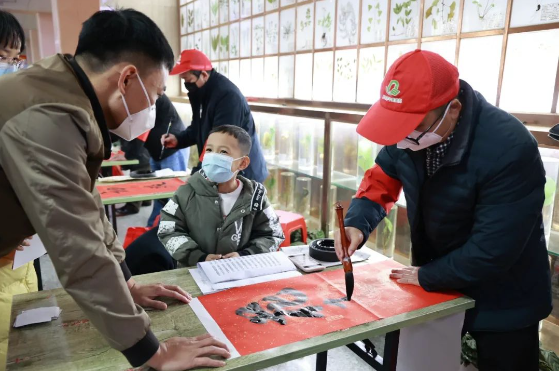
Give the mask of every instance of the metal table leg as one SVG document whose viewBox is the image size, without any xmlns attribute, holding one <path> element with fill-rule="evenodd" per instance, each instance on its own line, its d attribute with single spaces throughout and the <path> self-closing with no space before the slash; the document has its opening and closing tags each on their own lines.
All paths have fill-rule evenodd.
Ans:
<svg viewBox="0 0 560 371">
<path fill-rule="evenodd" d="M 396 330 L 385 335 L 385 344 L 383 358 L 383 363 L 381 363 L 376 360 L 377 353 L 374 349 L 371 354 L 365 351 L 355 343 L 349 344 L 347 346 L 351 351 L 357 355 L 375 370 L 380 371 L 395 371 L 397 362 L 398 348 L 400 331 Z"/>
<path fill-rule="evenodd" d="M 325 351 L 323 352 L 317 353 L 316 358 L 316 371 L 326 371 L 327 367 L 327 351 Z"/>
</svg>

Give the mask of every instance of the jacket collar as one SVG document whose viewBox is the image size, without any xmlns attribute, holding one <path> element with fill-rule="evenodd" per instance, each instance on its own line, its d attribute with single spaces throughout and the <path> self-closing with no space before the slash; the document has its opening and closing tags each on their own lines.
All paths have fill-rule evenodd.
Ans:
<svg viewBox="0 0 560 371">
<path fill-rule="evenodd" d="M 104 145 L 104 159 L 109 159 L 111 155 L 111 150 L 112 146 L 110 134 L 106 124 L 105 117 L 97 96 L 96 95 L 93 87 L 89 79 L 83 70 L 75 60 L 73 56 L 65 53 L 64 58 L 70 66 L 78 80 L 78 81 L 84 92 L 89 99 L 97 122 L 101 133 L 102 133 Z"/>
<path fill-rule="evenodd" d="M 218 83 L 221 75 L 213 68 L 210 75 L 206 83 L 194 93 L 188 93 L 189 100 L 204 101 L 208 96 L 210 91 L 212 91 L 214 86 Z"/>
</svg>

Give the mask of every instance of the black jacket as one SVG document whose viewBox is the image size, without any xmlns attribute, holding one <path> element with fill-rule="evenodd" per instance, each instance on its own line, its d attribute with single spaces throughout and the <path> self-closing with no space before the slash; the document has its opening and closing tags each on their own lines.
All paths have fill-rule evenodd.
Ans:
<svg viewBox="0 0 560 371">
<path fill-rule="evenodd" d="M 477 300 L 475 308 L 467 312 L 464 326 L 467 330 L 490 331 L 516 330 L 531 325 L 548 316 L 552 309 L 550 272 L 543 227 L 542 211 L 544 199 L 545 174 L 536 140 L 519 120 L 489 103 L 466 83 L 461 81 L 462 115 L 449 150 L 443 160 L 442 167 L 430 178 L 426 177 L 425 151 L 400 150 L 393 146 L 384 147 L 375 161 L 387 176 L 400 182 L 404 188 L 411 231 L 413 265 L 421 266 L 419 273 L 419 284 L 427 291 L 455 289 Z M 367 237 L 384 215 L 383 207 L 367 198 L 353 199 L 346 220 L 346 225 L 359 228 Z"/>
<path fill-rule="evenodd" d="M 202 152 L 210 132 L 214 128 L 224 125 L 238 125 L 248 132 L 252 140 L 252 148 L 249 156 L 251 161 L 250 166 L 241 173 L 246 178 L 262 182 L 267 178 L 268 174 L 265 161 L 255 128 L 254 121 L 249 107 L 245 98 L 238 88 L 227 78 L 213 70 L 209 79 L 203 87 L 194 93 L 188 93 L 193 113 L 193 120 L 191 125 L 184 131 L 177 136 L 178 142 L 178 148 L 184 148 L 196 144 L 199 152 Z M 193 173 L 200 169 L 200 165 L 192 169 Z"/>
<path fill-rule="evenodd" d="M 161 137 L 167 133 L 168 127 L 170 122 L 172 123 L 169 133 L 177 135 L 186 129 L 175 108 L 169 98 L 165 94 L 156 100 L 156 120 L 154 128 L 150 132 L 144 146 L 147 150 L 154 161 L 159 161 L 168 157 L 177 152 L 178 148 L 166 148 L 163 153 L 163 155 L 160 159 L 161 149 L 162 151 Z"/>
</svg>

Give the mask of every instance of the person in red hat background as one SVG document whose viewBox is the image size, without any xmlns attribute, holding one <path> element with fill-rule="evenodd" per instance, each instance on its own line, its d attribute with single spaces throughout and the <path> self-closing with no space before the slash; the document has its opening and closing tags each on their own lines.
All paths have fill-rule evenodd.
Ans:
<svg viewBox="0 0 560 371">
<path fill-rule="evenodd" d="M 245 98 L 236 85 L 213 69 L 211 62 L 204 53 L 194 49 L 182 51 L 181 55 L 170 75 L 179 75 L 184 81 L 193 112 L 193 119 L 191 124 L 187 129 L 176 135 L 172 134 L 162 136 L 162 144 L 167 148 L 185 148 L 196 144 L 200 155 L 200 164 L 192 169 L 193 174 L 201 169 L 201 164 L 204 153 L 204 146 L 211 130 L 222 125 L 233 125 L 242 127 L 252 138 L 252 148 L 249 156 L 251 165 L 241 174 L 245 177 L 262 183 L 268 177 L 268 172 L 249 106 Z"/>
<path fill-rule="evenodd" d="M 379 101 L 373 105 L 358 125 L 357 132 L 369 140 L 385 146 L 377 156 L 375 166 L 366 173 L 345 218 L 346 233 L 350 242 L 349 253 L 353 253 L 367 241 L 369 235 L 387 214 L 404 190 L 411 229 L 412 266 L 392 271 L 391 277 L 404 284 L 419 285 L 427 291 L 456 290 L 475 299 L 475 308 L 467 311 L 463 330 L 470 333 L 477 342 L 479 371 L 538 371 L 539 355 L 538 323 L 552 311 L 550 271 L 542 223 L 545 175 L 536 140 L 519 120 L 489 103 L 464 81 L 460 80 L 457 68 L 435 53 L 417 50 L 401 57 L 389 69 L 382 84 Z M 338 256 L 343 256 L 338 232 L 335 244 Z"/>
</svg>

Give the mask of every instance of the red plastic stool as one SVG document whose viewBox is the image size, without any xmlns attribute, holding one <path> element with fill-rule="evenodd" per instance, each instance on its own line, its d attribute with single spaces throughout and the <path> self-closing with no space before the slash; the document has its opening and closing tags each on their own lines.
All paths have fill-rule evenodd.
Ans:
<svg viewBox="0 0 560 371">
<path fill-rule="evenodd" d="M 126 234 L 123 245 L 123 249 L 125 249 L 140 236 L 157 226 L 159 222 L 160 216 L 158 215 L 154 221 L 153 225 L 150 227 L 129 227 Z"/>
<path fill-rule="evenodd" d="M 291 233 L 298 230 L 302 229 L 302 235 L 303 243 L 306 244 L 307 242 L 307 231 L 305 219 L 301 215 L 294 213 L 278 210 L 274 210 L 279 217 L 285 238 L 284 242 L 279 246 L 281 247 L 290 246 L 291 243 L 290 238 Z"/>
</svg>

